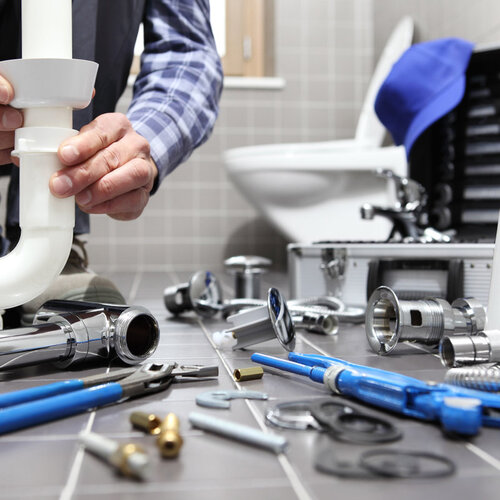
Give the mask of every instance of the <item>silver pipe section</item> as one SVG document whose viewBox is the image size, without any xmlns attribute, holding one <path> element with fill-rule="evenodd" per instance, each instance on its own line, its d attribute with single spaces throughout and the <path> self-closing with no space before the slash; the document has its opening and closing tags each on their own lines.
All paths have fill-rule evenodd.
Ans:
<svg viewBox="0 0 500 500">
<path fill-rule="evenodd" d="M 441 359 L 443 365 L 447 367 L 456 367 L 473 364 L 484 363 L 500 362 L 500 330 L 487 330 L 472 336 L 465 335 L 455 336 L 446 336 L 442 338 L 439 347 L 439 352 Z"/>
<path fill-rule="evenodd" d="M 491 392 L 500 392 L 500 365 L 495 363 L 469 367 L 452 368 L 446 373 L 445 378 L 446 383 L 463 387 Z"/>
<path fill-rule="evenodd" d="M 130 307 L 68 301 L 48 301 L 36 314 L 33 326 L 0 331 L 0 370 L 9 369 L 51 361 L 56 363 L 58 367 L 64 368 L 74 363 L 98 359 L 112 359 L 116 357 L 128 364 L 133 365 L 140 363 L 152 355 L 156 349 L 159 341 L 159 327 L 155 318 L 147 309 L 136 306 Z M 75 304 L 76 311 L 72 312 L 65 310 Z M 96 305 L 100 308 L 83 309 L 84 307 Z"/>
<path fill-rule="evenodd" d="M 293 323 L 296 328 L 302 328 L 310 332 L 326 335 L 334 335 L 338 333 L 339 327 L 339 322 L 336 316 L 332 314 L 326 314 L 314 312 L 307 312 L 301 315 L 295 315 L 291 313 Z"/>
<path fill-rule="evenodd" d="M 451 305 L 445 300 L 440 298 L 429 298 L 421 300 L 399 300 L 394 291 L 389 287 L 381 286 L 372 293 L 367 305 L 365 326 L 367 339 L 371 347 L 377 354 L 384 355 L 390 353 L 399 342 L 410 341 L 428 345 L 438 345 L 442 337 L 446 335 L 467 334 L 472 335 L 483 329 L 486 321 L 486 315 L 485 308 L 476 300 L 472 298 L 455 300 Z"/>
</svg>

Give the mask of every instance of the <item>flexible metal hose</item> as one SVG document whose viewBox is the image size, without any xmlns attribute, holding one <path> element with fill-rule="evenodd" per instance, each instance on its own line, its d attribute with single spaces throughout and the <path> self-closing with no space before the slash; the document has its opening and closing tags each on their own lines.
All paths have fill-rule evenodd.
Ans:
<svg viewBox="0 0 500 500">
<path fill-rule="evenodd" d="M 448 371 L 445 377 L 445 382 L 450 384 L 468 388 L 492 392 L 500 392 L 500 364 L 485 364 L 485 365 L 463 368 L 453 368 Z"/>
<path fill-rule="evenodd" d="M 287 301 L 288 308 L 292 316 L 302 316 L 303 314 L 312 313 L 328 316 L 335 316 L 340 322 L 357 323 L 363 323 L 365 319 L 365 310 L 360 307 L 346 307 L 344 303 L 339 299 L 331 296 L 320 296 L 301 299 L 293 299 Z M 267 304 L 262 300 L 246 298 L 241 299 L 233 299 L 224 301 L 222 308 L 222 315 L 226 317 L 237 312 L 243 308 L 257 307 Z"/>
</svg>

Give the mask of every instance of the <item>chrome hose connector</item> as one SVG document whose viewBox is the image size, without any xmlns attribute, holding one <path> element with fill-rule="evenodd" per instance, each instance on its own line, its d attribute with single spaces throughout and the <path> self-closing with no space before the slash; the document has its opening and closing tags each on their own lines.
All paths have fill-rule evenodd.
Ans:
<svg viewBox="0 0 500 500">
<path fill-rule="evenodd" d="M 500 362 L 500 330 L 486 330 L 473 335 L 445 336 L 442 338 L 439 346 L 439 354 L 443 365 L 447 367 L 456 367 L 481 363 L 487 363 Z"/>
<path fill-rule="evenodd" d="M 365 325 L 367 339 L 370 346 L 377 354 L 384 355 L 393 351 L 399 342 L 412 341 L 423 344 L 437 346 L 444 335 L 466 334 L 473 335 L 484 329 L 486 318 L 485 308 L 474 298 L 461 298 L 456 300 L 450 305 L 446 300 L 439 298 L 428 298 L 421 300 L 399 300 L 395 292 L 389 287 L 381 286 L 373 292 L 367 304 Z"/>
<path fill-rule="evenodd" d="M 183 283 L 165 288 L 163 294 L 165 307 L 174 315 L 178 315 L 190 311 L 194 311 L 199 317 L 210 318 L 217 314 L 222 309 L 222 289 L 215 275 L 209 271 L 200 271 L 192 275 L 188 283 Z"/>
</svg>

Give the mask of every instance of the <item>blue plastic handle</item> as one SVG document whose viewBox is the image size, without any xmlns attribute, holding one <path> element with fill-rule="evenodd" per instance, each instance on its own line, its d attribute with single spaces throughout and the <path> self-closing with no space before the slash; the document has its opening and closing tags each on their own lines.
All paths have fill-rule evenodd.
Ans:
<svg viewBox="0 0 500 500">
<path fill-rule="evenodd" d="M 0 434 L 28 427 L 60 418 L 77 414 L 96 407 L 115 402 L 122 398 L 123 393 L 121 385 L 117 383 L 108 383 L 82 390 L 59 395 L 22 404 L 5 409 L 0 411 Z"/>
<path fill-rule="evenodd" d="M 305 366 L 301 364 L 275 357 L 258 353 L 251 354 L 251 361 L 267 366 L 268 366 L 308 377 L 317 382 L 322 383 L 325 371 L 326 368 L 314 366 Z"/>
<path fill-rule="evenodd" d="M 76 380 L 68 380 L 45 385 L 3 394 L 0 395 L 0 409 L 1 409 L 17 405 L 31 401 L 48 398 L 53 396 L 83 389 L 84 384 L 82 380 L 74 379 Z"/>
</svg>

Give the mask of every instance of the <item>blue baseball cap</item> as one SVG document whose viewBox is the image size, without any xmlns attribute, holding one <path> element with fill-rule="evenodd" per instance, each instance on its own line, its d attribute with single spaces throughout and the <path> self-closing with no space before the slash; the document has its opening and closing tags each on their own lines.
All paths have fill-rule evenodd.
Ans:
<svg viewBox="0 0 500 500">
<path fill-rule="evenodd" d="M 390 132 L 397 145 L 404 144 L 408 156 L 415 141 L 426 128 L 457 106 L 463 97 L 465 89 L 465 74 L 474 45 L 470 42 L 459 38 L 443 38 L 413 45 L 407 49 L 393 67 L 380 88 L 375 101 L 375 111 L 379 119 Z"/>
</svg>

